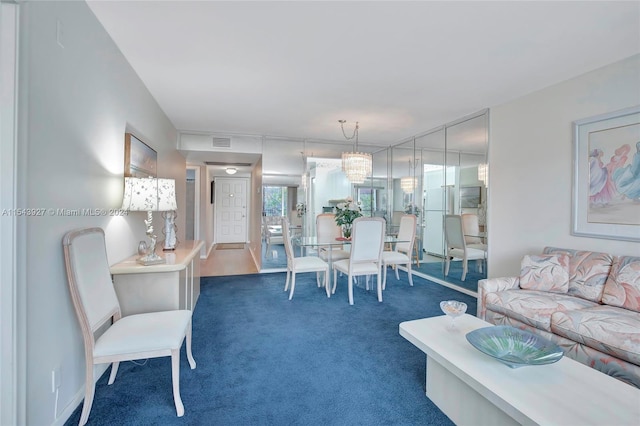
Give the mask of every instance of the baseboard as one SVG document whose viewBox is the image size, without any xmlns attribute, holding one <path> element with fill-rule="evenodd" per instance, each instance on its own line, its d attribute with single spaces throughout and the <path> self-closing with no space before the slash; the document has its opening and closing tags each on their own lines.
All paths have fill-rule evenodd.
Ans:
<svg viewBox="0 0 640 426">
<path fill-rule="evenodd" d="M 457 291 L 468 295 L 476 298 L 478 297 L 478 293 L 456 285 L 447 282 L 439 278 L 424 274 L 424 273 L 412 270 L 413 274 L 414 275 L 428 280 L 444 286 Z"/>
<path fill-rule="evenodd" d="M 72 399 L 57 417 L 52 424 L 52 426 L 60 426 L 64 425 L 74 412 L 78 406 L 82 403 L 85 395 L 85 385 L 82 385 Z M 108 364 L 101 364 L 94 367 L 94 383 L 98 381 L 106 372 L 108 367 L 112 364 L 106 363 Z"/>
<path fill-rule="evenodd" d="M 261 264 L 257 261 L 255 253 L 250 244 L 249 243 L 248 247 L 255 266 L 259 273 L 261 269 L 261 266 L 259 269 L 258 265 Z"/>
</svg>

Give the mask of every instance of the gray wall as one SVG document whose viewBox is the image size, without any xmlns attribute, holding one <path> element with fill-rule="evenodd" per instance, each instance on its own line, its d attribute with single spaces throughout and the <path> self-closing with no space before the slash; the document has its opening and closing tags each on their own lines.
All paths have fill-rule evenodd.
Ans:
<svg viewBox="0 0 640 426">
<path fill-rule="evenodd" d="M 640 256 L 640 243 L 571 236 L 573 121 L 618 110 L 640 104 L 640 54 L 632 57 L 539 91 L 491 109 L 490 117 L 489 176 L 489 270 L 490 276 L 518 275 L 520 270 L 520 259 L 524 254 L 540 252 L 545 245 Z"/>
<path fill-rule="evenodd" d="M 20 41 L 20 103 L 18 155 L 18 206 L 35 208 L 96 209 L 118 209 L 123 201 L 124 131 L 133 131 L 158 152 L 158 176 L 176 178 L 180 240 L 184 240 L 185 160 L 175 149 L 177 135 L 175 129 L 84 2 L 27 2 L 21 4 Z M 105 228 L 109 261 L 111 265 L 135 253 L 138 241 L 145 238 L 144 212 L 123 216 L 90 216 L 70 217 L 50 215 L 19 220 L 19 255 L 22 260 L 18 267 L 19 307 L 18 315 L 25 320 L 19 327 L 26 337 L 26 353 L 19 353 L 18 359 L 25 359 L 26 419 L 20 419 L 30 425 L 45 425 L 64 420 L 82 399 L 84 354 L 80 331 L 68 291 L 61 244 L 64 233 L 77 227 L 96 226 Z M 57 413 L 55 413 L 55 394 L 51 392 L 51 371 L 58 367 L 61 373 Z M 61 22 L 63 30 L 62 47 L 56 41 L 56 22 Z M 162 230 L 161 220 L 156 220 L 155 229 Z"/>
</svg>

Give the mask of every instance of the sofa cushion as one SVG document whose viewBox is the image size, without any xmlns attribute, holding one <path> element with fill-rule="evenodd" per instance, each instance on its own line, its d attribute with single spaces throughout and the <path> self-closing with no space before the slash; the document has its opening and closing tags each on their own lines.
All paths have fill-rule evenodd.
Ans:
<svg viewBox="0 0 640 426">
<path fill-rule="evenodd" d="M 576 250 L 551 247 L 546 247 L 543 254 L 558 254 L 565 253 L 571 255 L 570 264 L 570 276 L 568 294 L 572 295 L 596 302 L 600 302 L 602 297 L 603 290 L 613 262 L 613 256 L 609 254 L 589 251 L 580 251 Z"/>
<path fill-rule="evenodd" d="M 622 307 L 633 311 L 640 312 L 640 257 L 620 256 L 614 262 L 611 271 L 604 288 L 602 302 L 609 305 Z"/>
<path fill-rule="evenodd" d="M 636 365 L 640 365 L 640 313 L 606 305 L 570 311 L 559 311 L 553 314 L 551 320 L 551 330 L 557 334 L 609 355 L 625 360 Z"/>
<path fill-rule="evenodd" d="M 521 261 L 520 287 L 524 289 L 544 291 L 559 293 L 567 293 L 569 285 L 569 267 L 570 255 L 563 253 L 561 254 L 531 255 L 525 255 Z"/>
<path fill-rule="evenodd" d="M 551 315 L 557 311 L 565 311 L 598 306 L 596 303 L 565 294 L 547 292 L 532 290 L 508 290 L 499 292 L 490 293 L 485 296 L 487 310 L 491 310 L 500 313 L 524 323 L 542 330 L 551 331 Z"/>
</svg>

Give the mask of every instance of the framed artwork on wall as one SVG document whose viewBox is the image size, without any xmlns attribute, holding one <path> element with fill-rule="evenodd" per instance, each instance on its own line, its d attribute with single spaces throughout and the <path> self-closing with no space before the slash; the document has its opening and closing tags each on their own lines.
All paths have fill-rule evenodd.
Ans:
<svg viewBox="0 0 640 426">
<path fill-rule="evenodd" d="M 572 235 L 632 241 L 640 241 L 640 105 L 627 109 L 583 119 L 574 122 L 574 139 L 572 213 Z"/>
<path fill-rule="evenodd" d="M 460 208 L 478 208 L 481 203 L 481 186 L 469 186 L 467 187 L 460 187 Z"/>
<path fill-rule="evenodd" d="M 125 133 L 125 160 L 124 177 L 140 177 L 144 178 L 157 176 L 157 152 L 143 142 L 131 133 Z"/>
</svg>

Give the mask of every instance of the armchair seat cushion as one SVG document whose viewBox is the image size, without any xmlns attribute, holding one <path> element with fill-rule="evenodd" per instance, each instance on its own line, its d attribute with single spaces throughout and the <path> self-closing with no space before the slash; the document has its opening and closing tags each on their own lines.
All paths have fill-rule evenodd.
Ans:
<svg viewBox="0 0 640 426">
<path fill-rule="evenodd" d="M 407 263 L 411 262 L 411 261 L 408 255 L 397 251 L 382 251 L 382 257 L 383 263 Z"/>
<path fill-rule="evenodd" d="M 352 276 L 365 275 L 371 275 L 378 274 L 380 270 L 377 264 L 372 262 L 368 262 L 366 263 L 356 263 L 352 264 L 351 273 Z M 344 273 L 349 274 L 349 259 L 344 259 L 337 262 L 333 263 L 333 267 L 338 270 Z"/>
<path fill-rule="evenodd" d="M 602 305 L 584 309 L 557 312 L 552 315 L 551 328 L 554 333 L 617 358 L 623 359 L 633 364 L 640 365 L 640 313 L 624 309 Z"/>
<path fill-rule="evenodd" d="M 500 313 L 526 324 L 539 329 L 551 332 L 551 317 L 554 312 L 563 311 L 568 311 L 598 306 L 596 303 L 583 299 L 560 293 L 555 293 L 533 290 L 527 290 L 519 289 L 517 290 L 509 290 L 491 293 L 486 294 L 485 299 L 487 309 Z"/>
<path fill-rule="evenodd" d="M 303 257 L 293 258 L 295 271 L 300 273 L 307 272 L 314 272 L 324 268 L 328 270 L 328 264 L 318 257 L 307 256 Z"/>
</svg>

